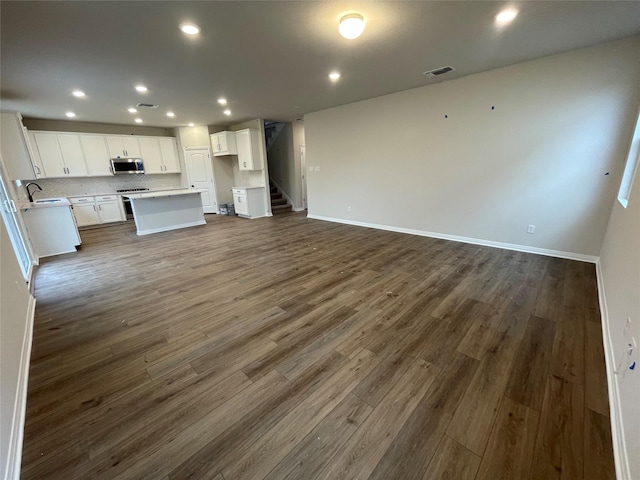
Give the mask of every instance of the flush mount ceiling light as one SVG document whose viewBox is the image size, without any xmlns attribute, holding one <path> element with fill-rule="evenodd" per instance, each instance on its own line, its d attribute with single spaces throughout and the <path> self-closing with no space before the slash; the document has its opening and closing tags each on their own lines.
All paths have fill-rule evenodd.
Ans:
<svg viewBox="0 0 640 480">
<path fill-rule="evenodd" d="M 338 72 L 334 71 L 329 74 L 329 78 L 333 81 L 335 82 L 336 81 L 341 77 L 341 74 Z"/>
<path fill-rule="evenodd" d="M 143 93 L 148 91 L 147 87 L 143 85 L 136 85 L 135 88 L 136 91 Z"/>
<path fill-rule="evenodd" d="M 142 119 L 138 118 L 136 118 L 135 121 L 137 123 L 142 123 Z"/>
<path fill-rule="evenodd" d="M 66 116 L 70 118 L 73 118 L 77 115 L 73 112 L 69 111 L 65 113 Z"/>
<path fill-rule="evenodd" d="M 180 26 L 180 30 L 184 33 L 188 35 L 195 35 L 199 33 L 200 29 L 197 25 L 193 24 L 185 23 L 187 24 L 183 24 Z"/>
<path fill-rule="evenodd" d="M 137 109 L 133 108 L 128 108 L 128 112 L 133 113 L 137 113 Z"/>
<path fill-rule="evenodd" d="M 79 90 L 73 90 L 72 93 L 73 96 L 80 98 L 85 97 L 85 93 L 83 91 Z"/>
<path fill-rule="evenodd" d="M 339 27 L 339 31 L 341 35 L 345 38 L 350 39 L 354 39 L 358 37 L 363 33 L 365 26 L 364 19 L 362 15 L 355 13 L 351 13 L 343 16 L 340 20 Z"/>
<path fill-rule="evenodd" d="M 227 100 L 224 98 L 220 98 L 216 101 L 221 105 L 225 105 L 227 104 Z"/>
<path fill-rule="evenodd" d="M 194 127 L 194 123 L 189 123 L 188 126 L 190 127 Z"/>
<path fill-rule="evenodd" d="M 166 114 L 167 116 L 172 118 L 175 117 L 175 113 L 170 111 L 171 112 L 167 112 Z"/>
<path fill-rule="evenodd" d="M 231 115 L 232 112 L 228 109 L 227 109 L 223 111 L 224 114 L 228 116 Z"/>
<path fill-rule="evenodd" d="M 518 10 L 511 8 L 507 8 L 496 15 L 495 20 L 498 25 L 504 25 L 508 24 L 514 20 L 518 14 Z"/>
</svg>

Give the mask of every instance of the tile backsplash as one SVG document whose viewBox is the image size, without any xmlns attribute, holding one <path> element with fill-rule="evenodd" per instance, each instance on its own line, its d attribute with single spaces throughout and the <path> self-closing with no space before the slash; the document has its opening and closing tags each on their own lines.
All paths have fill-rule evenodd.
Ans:
<svg viewBox="0 0 640 480">
<path fill-rule="evenodd" d="M 40 198 L 63 197 L 114 193 L 118 190 L 128 188 L 148 188 L 154 190 L 186 187 L 186 174 L 183 179 L 182 174 L 167 174 L 163 175 L 125 175 L 109 177 L 86 177 L 64 178 L 45 178 L 34 181 L 42 187 L 42 191 L 35 191 L 34 198 Z M 24 201 L 28 201 L 25 186 L 16 189 Z M 29 182 L 23 182 L 24 186 Z"/>
</svg>

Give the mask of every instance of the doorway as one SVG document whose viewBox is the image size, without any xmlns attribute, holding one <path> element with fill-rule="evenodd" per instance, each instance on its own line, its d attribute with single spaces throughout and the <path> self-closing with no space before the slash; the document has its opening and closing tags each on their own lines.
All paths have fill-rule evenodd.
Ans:
<svg viewBox="0 0 640 480">
<path fill-rule="evenodd" d="M 219 213 L 216 197 L 215 184 L 211 156 L 208 148 L 188 147 L 184 151 L 185 164 L 187 172 L 188 181 L 191 188 L 202 189 L 206 191 L 201 193 L 201 197 L 204 213 Z"/>
<path fill-rule="evenodd" d="M 305 145 L 300 145 L 300 159 L 301 183 L 302 189 L 301 187 L 302 197 L 302 205 L 303 209 L 307 210 L 307 192 L 306 169 Z"/>
</svg>

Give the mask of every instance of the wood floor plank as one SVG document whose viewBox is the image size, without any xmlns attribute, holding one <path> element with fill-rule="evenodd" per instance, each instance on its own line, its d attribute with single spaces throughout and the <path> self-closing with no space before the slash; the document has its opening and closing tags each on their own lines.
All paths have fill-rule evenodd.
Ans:
<svg viewBox="0 0 640 480">
<path fill-rule="evenodd" d="M 341 450 L 348 439 L 369 415 L 373 409 L 353 394 L 348 394 L 342 402 L 326 417 L 303 439 L 294 448 L 264 479 L 267 480 L 293 480 L 309 478 L 314 478 L 324 466 L 328 458 L 332 457 Z"/>
<path fill-rule="evenodd" d="M 297 405 L 271 429 L 239 455 L 230 455 L 229 463 L 222 471 L 226 480 L 257 480 L 261 479 L 289 454 L 300 441 L 349 394 L 358 383 L 377 365 L 378 361 L 372 353 L 365 350 L 305 398 Z"/>
<path fill-rule="evenodd" d="M 373 471 L 402 426 L 414 410 L 439 372 L 438 368 L 420 360 L 416 360 L 407 372 L 398 382 L 393 390 L 374 410 L 347 442 L 343 450 L 331 459 L 323 470 L 314 479 L 357 479 L 366 478 Z"/>
<path fill-rule="evenodd" d="M 548 375 L 544 401 L 531 469 L 531 479 L 570 479 L 591 478 L 584 476 L 584 445 L 583 441 L 584 429 L 584 390 L 582 386 L 552 375 Z"/>
<path fill-rule="evenodd" d="M 422 479 L 423 480 L 474 480 L 480 464 L 481 458 L 457 442 L 446 435 L 444 435 Z"/>
<path fill-rule="evenodd" d="M 542 407 L 547 376 L 552 355 L 552 348 L 555 331 L 555 323 L 549 320 L 531 316 L 527 326 L 515 360 L 505 392 L 506 396 L 519 403 L 539 412 Z"/>
<path fill-rule="evenodd" d="M 615 480 L 616 476 L 615 467 L 613 460 L 613 450 L 611 436 L 611 426 L 609 418 L 587 408 L 585 411 L 584 434 L 585 449 L 584 456 L 585 461 L 584 465 L 585 477 L 589 476 L 604 480 Z"/>
<path fill-rule="evenodd" d="M 479 362 L 471 358 L 459 354 L 455 356 L 447 368 L 440 373 L 433 386 L 414 411 L 391 444 L 371 475 L 370 480 L 420 480 L 436 451 L 445 431 L 456 411 L 471 380 L 476 372 Z"/>
<path fill-rule="evenodd" d="M 601 325 L 595 322 L 588 321 L 584 323 L 585 327 L 585 358 L 584 363 L 585 381 L 584 385 L 585 391 L 585 406 L 605 416 L 609 416 L 609 406 L 607 386 L 606 371 L 604 360 L 604 349 L 602 337 L 602 329 Z"/>
<path fill-rule="evenodd" d="M 513 362 L 520 344 L 519 340 L 513 338 L 504 333 L 494 337 L 492 346 L 486 354 L 479 366 L 474 377 L 469 385 L 464 397 L 453 418 L 447 430 L 448 435 L 478 455 L 482 455 L 485 449 L 502 396 L 507 385 Z"/>
<path fill-rule="evenodd" d="M 583 311 L 580 307 L 563 307 L 556 323 L 556 333 L 554 339 L 550 372 L 555 375 L 565 379 L 579 384 L 584 386 L 585 344 L 585 330 L 586 320 Z"/>
<path fill-rule="evenodd" d="M 613 465 L 607 419 L 608 403 L 595 275 L 593 264 L 308 219 L 303 212 L 252 220 L 206 214 L 207 226 L 139 237 L 132 221 L 81 230 L 83 244 L 77 253 L 42 259 L 34 282 L 37 301 L 24 438 L 22 478 L 26 480 L 147 479 L 152 480 L 225 479 L 224 470 L 233 478 L 306 479 L 428 480 L 472 477 L 481 463 L 497 476 L 526 478 L 520 467 L 531 462 L 531 478 L 580 478 L 580 464 L 608 479 Z M 540 414 L 540 427 L 533 453 L 525 453 L 521 424 L 532 423 L 526 405 L 539 406 L 537 389 L 552 353 Z M 345 370 L 362 358 L 363 368 L 350 377 Z M 547 347 L 550 325 L 556 329 L 552 347 Z"/>
<path fill-rule="evenodd" d="M 476 480 L 490 480 L 511 478 L 521 480 L 529 479 L 530 468 L 535 444 L 539 418 L 537 412 L 508 398 L 504 397 L 492 432 L 487 447 L 487 451 L 483 458 L 479 468 Z"/>
</svg>

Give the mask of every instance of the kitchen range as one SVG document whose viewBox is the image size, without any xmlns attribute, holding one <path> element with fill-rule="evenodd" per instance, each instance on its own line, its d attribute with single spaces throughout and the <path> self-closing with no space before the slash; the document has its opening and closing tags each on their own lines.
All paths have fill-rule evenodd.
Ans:
<svg viewBox="0 0 640 480">
<path fill-rule="evenodd" d="M 122 198 L 124 208 L 127 218 L 133 218 L 133 212 L 131 207 L 131 203 L 129 197 L 123 195 Z M 134 188 L 130 188 L 120 189 L 116 190 L 116 193 L 120 194 L 133 193 L 145 192 L 150 190 L 149 188 L 139 187 Z"/>
</svg>

